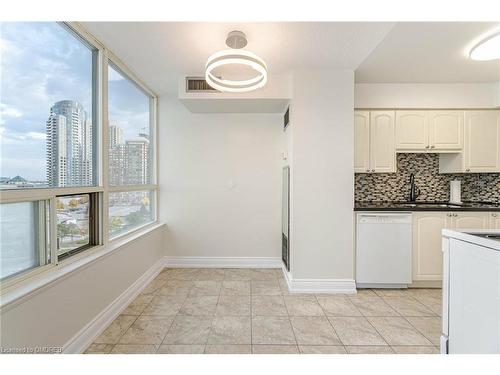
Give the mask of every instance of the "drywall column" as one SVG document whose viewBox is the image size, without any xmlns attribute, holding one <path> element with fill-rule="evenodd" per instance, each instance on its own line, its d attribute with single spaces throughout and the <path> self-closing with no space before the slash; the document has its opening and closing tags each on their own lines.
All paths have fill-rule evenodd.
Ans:
<svg viewBox="0 0 500 375">
<path fill-rule="evenodd" d="M 291 238 L 292 264 L 291 272 L 293 279 L 337 280 L 342 279 L 353 279 L 353 201 L 354 197 L 353 170 L 354 140 L 353 127 L 354 89 L 354 74 L 351 70 L 327 71 L 315 70 L 313 71 L 294 71 L 293 78 L 290 111 L 291 117 L 293 157 L 292 186 Z"/>
</svg>

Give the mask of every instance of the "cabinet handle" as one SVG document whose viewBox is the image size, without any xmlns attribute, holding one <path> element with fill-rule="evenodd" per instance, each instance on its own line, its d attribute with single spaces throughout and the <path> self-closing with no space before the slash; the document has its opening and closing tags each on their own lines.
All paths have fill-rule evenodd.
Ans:
<svg viewBox="0 0 500 375">
<path fill-rule="evenodd" d="M 450 217 L 453 215 L 450 213 L 448 213 L 447 216 Z"/>
<path fill-rule="evenodd" d="M 366 172 L 369 173 L 370 171 L 370 169 L 366 169 Z"/>
<path fill-rule="evenodd" d="M 435 145 L 434 145 L 429 146 L 433 149 L 434 147 L 435 149 Z"/>
<path fill-rule="evenodd" d="M 426 145 L 425 148 L 427 149 L 431 146 L 428 145 Z"/>
<path fill-rule="evenodd" d="M 466 169 L 466 172 L 470 172 L 470 169 Z"/>
<path fill-rule="evenodd" d="M 375 172 L 375 169 L 372 169 L 371 171 L 372 173 Z"/>
<path fill-rule="evenodd" d="M 497 217 L 497 215 L 498 214 L 494 213 L 493 212 L 492 217 Z"/>
<path fill-rule="evenodd" d="M 454 217 L 458 217 L 458 214 L 454 213 L 456 214 L 453 214 Z"/>
</svg>

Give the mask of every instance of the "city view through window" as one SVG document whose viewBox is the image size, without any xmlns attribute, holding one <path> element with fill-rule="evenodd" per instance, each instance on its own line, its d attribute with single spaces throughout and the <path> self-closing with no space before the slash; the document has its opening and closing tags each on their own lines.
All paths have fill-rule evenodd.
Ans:
<svg viewBox="0 0 500 375">
<path fill-rule="evenodd" d="M 98 166 L 102 164 L 102 160 L 97 160 L 97 137 L 101 135 L 101 124 L 96 124 L 93 118 L 93 106 L 95 58 L 96 49 L 88 45 L 62 25 L 48 22 L 0 23 L 1 76 L 0 97 L 0 190 L 96 186 Z M 108 76 L 109 160 L 108 179 L 111 186 L 151 184 L 152 146 L 150 135 L 150 98 L 117 68 L 110 64 Z M 88 195 L 58 197 L 56 203 L 58 238 L 58 247 L 61 254 L 89 243 L 89 208 Z M 150 190 L 116 193 L 110 194 L 109 211 L 110 229 L 112 233 L 120 234 L 134 227 L 152 220 L 152 199 Z M 20 233 L 10 233 L 8 237 L 13 243 L 9 245 L 2 238 L 2 247 L 14 248 L 15 242 L 24 236 Z"/>
</svg>

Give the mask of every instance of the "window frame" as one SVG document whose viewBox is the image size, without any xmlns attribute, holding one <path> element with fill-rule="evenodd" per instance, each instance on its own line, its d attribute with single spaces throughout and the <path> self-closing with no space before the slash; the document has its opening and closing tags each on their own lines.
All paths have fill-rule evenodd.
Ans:
<svg viewBox="0 0 500 375">
<path fill-rule="evenodd" d="M 101 252 L 105 253 L 107 246 L 119 240 L 122 241 L 137 234 L 142 231 L 146 232 L 151 227 L 158 223 L 159 201 L 158 170 L 158 96 L 150 89 L 114 54 L 77 22 L 57 22 L 75 36 L 96 49 L 93 59 L 93 99 L 92 117 L 95 123 L 93 138 L 95 143 L 94 160 L 94 186 L 70 187 L 55 187 L 5 190 L 0 191 L 0 203 L 9 203 L 46 200 L 50 203 L 48 208 L 50 220 L 44 226 L 50 235 L 49 241 L 50 263 L 13 275 L 0 282 L 0 293 L 11 289 L 16 285 L 42 273 L 49 272 L 59 266 L 65 266 Z M 108 176 L 109 155 L 108 88 L 108 60 L 114 65 L 150 97 L 150 136 L 152 140 L 151 167 L 151 184 L 122 186 L 110 186 Z M 57 248 L 57 220 L 56 197 L 78 194 L 90 194 L 95 197 L 97 209 L 92 219 L 96 234 L 93 245 L 87 246 L 69 256 L 59 258 Z M 109 192 L 125 192 L 139 190 L 153 190 L 154 199 L 152 203 L 153 217 L 152 221 L 130 231 L 110 239 L 109 232 Z"/>
<path fill-rule="evenodd" d="M 108 110 L 107 106 L 108 102 L 108 64 L 105 64 L 106 71 L 104 76 L 106 81 L 106 110 L 104 111 L 103 144 L 103 152 L 105 155 L 105 174 L 104 172 L 106 190 L 104 194 L 104 201 L 105 219 L 103 225 L 104 237 L 108 243 L 123 239 L 133 235 L 149 226 L 158 222 L 159 200 L 158 198 L 159 188 L 157 181 L 159 172 L 157 156 L 158 148 L 158 123 L 157 119 L 158 115 L 158 102 L 157 95 L 152 91 L 115 55 L 108 50 L 106 57 L 116 69 L 128 79 L 147 95 L 149 96 L 149 126 L 152 151 L 150 149 L 151 161 L 151 172 L 149 184 L 142 184 L 115 186 L 109 185 L 109 125 Z M 153 220 L 129 231 L 113 237 L 110 236 L 109 227 L 109 194 L 119 192 L 131 192 L 134 191 L 152 191 L 154 201 L 151 206 L 153 210 Z"/>
</svg>

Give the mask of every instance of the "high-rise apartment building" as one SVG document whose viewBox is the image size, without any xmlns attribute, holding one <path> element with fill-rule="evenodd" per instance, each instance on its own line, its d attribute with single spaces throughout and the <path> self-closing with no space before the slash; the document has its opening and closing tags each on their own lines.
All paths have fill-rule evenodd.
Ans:
<svg viewBox="0 0 500 375">
<path fill-rule="evenodd" d="M 88 186 L 93 185 L 93 154 L 92 147 L 93 143 L 92 124 L 81 104 L 75 101 L 67 100 L 56 102 L 51 108 L 49 117 L 46 123 L 47 147 L 47 179 L 50 187 L 78 186 Z"/>
<path fill-rule="evenodd" d="M 149 140 L 143 137 L 138 137 L 126 141 L 125 150 L 126 148 L 126 170 L 127 174 L 126 179 L 127 184 L 133 185 L 134 184 L 150 184 L 149 161 Z"/>
<path fill-rule="evenodd" d="M 115 123 L 111 123 L 109 127 L 109 142 L 110 148 L 112 148 L 118 145 L 120 145 L 124 144 L 124 140 L 123 129 Z"/>
<path fill-rule="evenodd" d="M 143 134 L 136 138 L 124 140 L 123 130 L 118 124 L 110 124 L 109 131 L 109 178 L 110 184 L 114 186 L 125 185 L 150 184 L 150 177 L 149 154 L 150 150 L 149 141 Z"/>
</svg>

